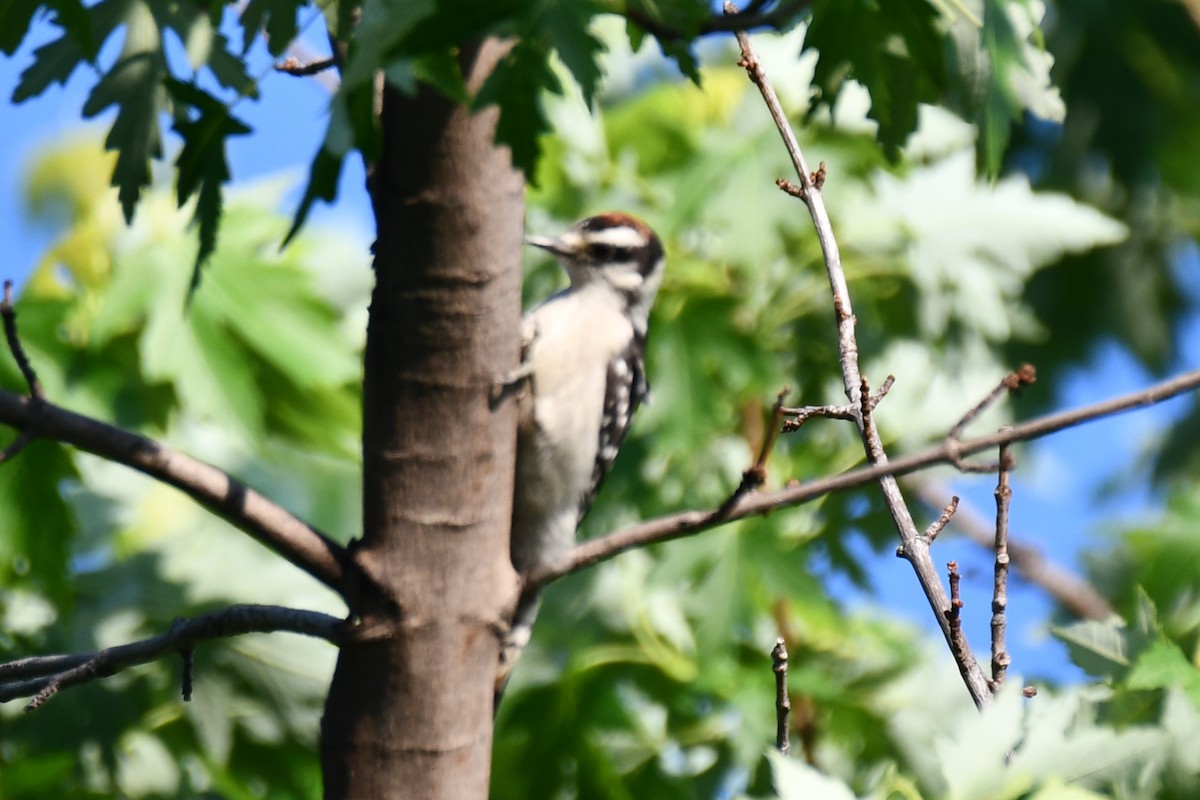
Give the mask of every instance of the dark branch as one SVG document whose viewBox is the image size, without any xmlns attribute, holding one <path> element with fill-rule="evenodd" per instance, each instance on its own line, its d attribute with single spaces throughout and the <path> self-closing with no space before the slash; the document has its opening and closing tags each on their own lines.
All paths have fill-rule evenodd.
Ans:
<svg viewBox="0 0 1200 800">
<path fill-rule="evenodd" d="M 184 683 L 185 700 L 190 693 L 190 656 L 196 645 L 202 641 L 251 633 L 288 632 L 320 638 L 337 644 L 341 638 L 344 620 L 322 613 L 274 606 L 237 605 L 188 619 L 177 620 L 170 631 L 151 638 L 90 653 L 25 658 L 0 665 L 0 702 L 33 696 L 26 710 L 36 709 L 62 689 L 113 674 L 127 668 L 159 659 L 171 653 L 181 653 L 185 660 Z"/>
<path fill-rule="evenodd" d="M 783 402 L 789 391 L 785 386 L 778 394 L 772 409 L 771 420 L 765 432 L 758 456 L 754 464 L 744 471 L 740 484 L 724 503 L 713 512 L 714 520 L 720 520 L 745 496 L 755 491 L 763 485 L 766 479 L 766 465 L 780 433 L 784 410 Z"/>
<path fill-rule="evenodd" d="M 775 707 L 776 711 L 776 747 L 779 752 L 785 755 L 790 751 L 790 730 L 789 719 L 791 707 L 788 689 L 788 654 L 784 637 L 778 637 L 772 651 L 772 667 L 775 675 L 776 691 Z"/>
<path fill-rule="evenodd" d="M 47 402 L 35 400 L 0 390 L 0 422 L 29 434 L 65 443 L 115 462 L 123 464 L 179 489 L 205 507 L 344 596 L 348 592 L 345 565 L 347 558 L 345 549 L 283 508 L 219 469 L 150 439 L 72 412 Z"/>
<path fill-rule="evenodd" d="M 936 464 L 952 464 L 955 458 L 994 448 L 1002 443 L 1033 440 L 1070 427 L 1161 402 L 1200 387 L 1200 369 L 1154 385 L 1141 391 L 1120 396 L 1106 401 L 1041 417 L 986 436 L 961 441 L 952 446 L 945 442 L 917 453 L 896 458 L 887 463 L 862 467 L 837 475 L 813 480 L 777 491 L 757 494 L 743 498 L 724 520 L 714 521 L 712 510 L 686 511 L 658 518 L 578 544 L 565 564 L 555 568 L 535 571 L 526 576 L 527 587 L 539 588 L 565 575 L 607 560 L 626 550 L 689 536 L 723 523 L 804 503 L 833 492 L 856 487 L 878 480 L 881 476 L 909 474 Z"/>
<path fill-rule="evenodd" d="M 998 481 L 994 494 L 996 499 L 995 554 L 991 628 L 991 683 L 993 691 L 997 691 L 1003 684 L 1011 658 L 1006 649 L 1006 629 L 1007 583 L 1009 565 L 1008 542 L 1009 515 L 1012 492 L 1009 480 L 1010 470 L 1015 466 L 1010 443 L 1000 445 Z"/>
<path fill-rule="evenodd" d="M 1010 536 L 1007 547 L 1011 563 L 1024 579 L 1044 590 L 1060 604 L 1083 619 L 1106 620 L 1115 612 L 1098 591 L 1084 579 L 1049 561 L 1037 547 L 1029 543 L 1015 540 Z M 994 529 L 976 510 L 961 504 L 953 520 L 953 527 L 977 544 L 990 549 L 994 547 Z M 936 508 L 950 491 L 930 481 L 912 480 L 909 485 L 926 505 Z"/>
<path fill-rule="evenodd" d="M 312 76 L 333 68 L 339 67 L 341 62 L 340 58 L 333 56 L 313 61 L 308 63 L 304 63 L 294 56 L 289 56 L 274 66 L 275 71 L 294 76 Z"/>
<path fill-rule="evenodd" d="M 16 321 L 16 313 L 12 302 L 13 285 L 11 280 L 5 280 L 3 286 L 3 299 L 0 303 L 0 317 L 2 317 L 8 347 L 29 388 L 30 397 L 39 400 L 44 399 L 44 390 L 24 350 L 17 332 Z"/>
</svg>

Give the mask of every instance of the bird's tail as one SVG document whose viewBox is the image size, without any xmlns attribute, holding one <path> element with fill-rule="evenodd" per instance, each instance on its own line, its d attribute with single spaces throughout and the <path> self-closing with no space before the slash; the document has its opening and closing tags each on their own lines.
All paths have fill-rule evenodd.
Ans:
<svg viewBox="0 0 1200 800">
<path fill-rule="evenodd" d="M 505 688 L 519 658 L 531 638 L 534 624 L 541 605 L 541 590 L 521 594 L 511 625 L 501 645 L 500 661 L 497 673 L 494 694 L 494 709 L 498 707 Z"/>
</svg>

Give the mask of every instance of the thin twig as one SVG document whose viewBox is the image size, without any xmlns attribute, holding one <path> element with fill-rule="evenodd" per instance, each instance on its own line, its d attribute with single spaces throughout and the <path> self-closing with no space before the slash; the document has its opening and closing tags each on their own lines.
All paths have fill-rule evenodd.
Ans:
<svg viewBox="0 0 1200 800">
<path fill-rule="evenodd" d="M 24 350 L 17 331 L 16 322 L 16 314 L 13 304 L 13 285 L 11 280 L 5 280 L 3 286 L 3 299 L 0 303 L 0 317 L 2 317 L 8 347 L 16 362 L 20 371 L 28 386 L 30 397 L 39 400 L 44 399 L 44 390 L 29 359 Z"/>
<path fill-rule="evenodd" d="M 0 702 L 33 696 L 26 710 L 32 710 L 42 705 L 61 689 L 110 675 L 132 666 L 156 660 L 171 653 L 190 651 L 201 641 L 252 633 L 289 632 L 324 639 L 336 644 L 341 640 L 344 620 L 318 612 L 274 606 L 254 605 L 236 605 L 188 619 L 178 619 L 168 632 L 143 640 L 90 653 L 26 658 L 0 665 Z"/>
<path fill-rule="evenodd" d="M 685 511 L 646 521 L 634 526 L 578 543 L 564 564 L 530 572 L 525 578 L 527 587 L 540 588 L 563 576 L 600 563 L 630 549 L 689 536 L 723 523 L 805 503 L 830 493 L 856 487 L 876 480 L 885 475 L 905 475 L 940 463 L 951 463 L 952 453 L 944 442 L 917 453 L 896 458 L 887 463 L 863 467 L 832 476 L 812 480 L 772 492 L 759 493 L 743 498 L 724 521 L 712 522 L 712 510 Z M 1007 430 L 959 442 L 955 450 L 958 455 L 968 455 L 997 447 L 1001 443 L 1033 440 L 1067 428 L 1164 401 L 1200 387 L 1200 369 L 1173 378 L 1139 391 L 1094 404 L 1048 415 L 1014 426 Z"/>
<path fill-rule="evenodd" d="M 952 634 L 950 643 L 955 659 L 960 662 L 970 654 L 970 649 L 962 630 L 961 615 L 961 610 L 964 604 L 961 598 L 960 588 L 961 578 L 956 561 L 948 561 L 947 566 L 949 585 L 949 592 L 950 604 L 945 614 Z"/>
<path fill-rule="evenodd" d="M 5 280 L 3 286 L 3 298 L 0 302 L 0 317 L 2 317 L 8 348 L 28 386 L 30 398 L 39 401 L 44 399 L 44 390 L 24 350 L 17 331 L 15 310 L 13 306 L 13 285 L 11 280 Z M 18 431 L 16 438 L 0 454 L 0 463 L 6 462 L 17 456 L 35 437 L 27 431 Z"/>
<path fill-rule="evenodd" d="M 1012 491 L 1009 480 L 1009 474 L 1014 465 L 1011 442 L 1000 445 L 998 482 L 995 490 L 996 506 L 994 583 L 991 626 L 991 682 L 994 693 L 1002 686 L 1011 658 L 1006 649 L 1006 628 L 1007 582 L 1009 565 L 1008 542 L 1009 515 Z"/>
<path fill-rule="evenodd" d="M 783 407 L 781 411 L 783 415 L 791 418 L 783 423 L 782 432 L 786 433 L 796 431 L 811 418 L 819 417 L 853 421 L 857 419 L 856 413 L 862 413 L 862 404 L 857 408 L 849 404 L 844 405 L 826 405 L 795 407 Z M 891 389 L 895 382 L 894 376 L 888 375 L 884 382 L 877 391 L 864 393 L 868 400 L 868 413 L 874 410 Z"/>
<path fill-rule="evenodd" d="M 184 702 L 190 702 L 193 696 L 194 684 L 194 647 L 188 646 L 180 649 L 180 653 L 182 661 L 181 682 L 181 695 Z"/>
<path fill-rule="evenodd" d="M 1031 364 L 1024 364 L 1020 368 L 1005 376 L 993 390 L 975 406 L 963 415 L 950 431 L 947 438 L 953 441 L 959 440 L 966 427 L 977 418 L 1004 393 L 1018 394 L 1021 388 L 1036 382 L 1036 370 Z M 1000 466 L 996 463 L 971 464 L 959 459 L 954 464 L 961 472 L 990 474 L 999 470 Z"/>
<path fill-rule="evenodd" d="M 298 58 L 294 56 L 289 56 L 274 66 L 275 71 L 294 76 L 312 76 L 340 66 L 341 60 L 336 56 L 319 59 L 305 64 Z"/>
<path fill-rule="evenodd" d="M 33 435 L 65 443 L 115 462 L 123 464 L 182 491 L 211 511 L 344 596 L 350 591 L 345 569 L 349 558 L 344 548 L 307 523 L 223 471 L 154 440 L 67 410 L 46 401 L 35 400 L 0 389 L 0 422 Z"/>
<path fill-rule="evenodd" d="M 869 408 L 869 402 L 862 400 L 863 388 L 855 331 L 856 323 L 838 246 L 823 199 L 823 185 L 827 177 L 824 170 L 810 171 L 780 102 L 744 31 L 736 33 L 741 52 L 740 64 L 758 88 L 781 137 L 800 181 L 801 197 L 810 214 L 822 253 L 830 286 L 838 334 L 839 360 L 845 394 L 851 406 Z M 953 648 L 951 631 L 945 615 L 949 603 L 939 575 L 929 553 L 929 544 L 921 536 L 890 469 L 877 480 L 901 541 L 900 550 L 913 569 L 948 644 Z M 991 700 L 986 677 L 970 651 L 963 654 L 956 653 L 959 669 L 969 694 L 979 708 Z M 888 458 L 872 416 L 858 410 L 855 419 L 869 461 L 879 467 L 887 468 Z M 727 15 L 736 15 L 737 7 L 727 0 L 723 8 Z"/>
<path fill-rule="evenodd" d="M 1065 608 L 1082 618 L 1102 621 L 1111 617 L 1114 611 L 1101 594 L 1086 580 L 1049 560 L 1035 545 L 1017 540 L 1010 535 L 1008 545 L 1011 566 L 1027 581 L 1046 592 Z M 961 503 L 953 520 L 953 527 L 981 547 L 994 549 L 994 526 L 967 503 Z M 936 508 L 950 492 L 935 481 L 913 478 L 905 482 L 920 498 L 924 504 Z"/>
<path fill-rule="evenodd" d="M 788 687 L 788 654 L 784 637 L 778 637 L 772 650 L 772 668 L 775 675 L 776 697 L 775 703 L 777 728 L 776 733 L 776 747 L 780 753 L 786 755 L 790 748 L 790 736 L 789 717 L 791 708 Z"/>
<path fill-rule="evenodd" d="M 743 497 L 755 491 L 763 485 L 766 479 L 766 464 L 778 438 L 784 411 L 783 402 L 790 390 L 785 387 L 778 394 L 772 409 L 771 419 L 764 436 L 757 459 L 753 465 L 744 471 L 739 485 L 731 495 L 713 512 L 714 522 L 721 520 L 726 513 L 735 507 Z"/>
<path fill-rule="evenodd" d="M 951 520 L 958 509 L 960 500 L 958 496 L 953 496 L 940 515 L 926 530 L 923 535 L 926 540 L 932 544 L 940 533 Z"/>
</svg>

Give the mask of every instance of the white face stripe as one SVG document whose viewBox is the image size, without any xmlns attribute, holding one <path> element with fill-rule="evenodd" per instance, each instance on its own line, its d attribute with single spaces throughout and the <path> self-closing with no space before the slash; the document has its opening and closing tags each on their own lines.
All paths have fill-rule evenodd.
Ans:
<svg viewBox="0 0 1200 800">
<path fill-rule="evenodd" d="M 603 279 L 608 281 L 611 285 L 620 290 L 630 291 L 638 289 L 645 280 L 635 266 L 626 267 L 620 266 L 611 268 L 604 273 Z"/>
<path fill-rule="evenodd" d="M 631 227 L 624 225 L 591 231 L 585 234 L 587 244 L 600 244 L 620 248 L 636 248 L 644 245 L 646 240 L 642 233 Z"/>
</svg>

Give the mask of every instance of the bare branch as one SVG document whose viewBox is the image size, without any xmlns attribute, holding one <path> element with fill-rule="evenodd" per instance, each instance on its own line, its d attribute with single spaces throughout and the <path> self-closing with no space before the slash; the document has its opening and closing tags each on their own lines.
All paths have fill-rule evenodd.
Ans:
<svg viewBox="0 0 1200 800">
<path fill-rule="evenodd" d="M 740 484 L 724 503 L 713 512 L 714 520 L 722 519 L 726 513 L 736 506 L 742 497 L 755 491 L 762 486 L 766 479 L 766 464 L 778 438 L 784 413 L 783 403 L 790 390 L 785 387 L 778 394 L 772 409 L 771 421 L 765 432 L 758 456 L 754 464 L 744 471 Z"/>
<path fill-rule="evenodd" d="M 0 303 L 0 317 L 2 317 L 8 347 L 30 390 L 30 397 L 39 400 L 44 399 L 44 390 L 24 350 L 17 331 L 15 310 L 13 306 L 13 285 L 11 280 L 5 280 L 3 286 L 3 299 Z"/>
<path fill-rule="evenodd" d="M 27 658 L 0 665 L 0 703 L 22 697 L 34 697 L 25 710 L 32 710 L 42 705 L 61 689 L 113 674 L 127 668 L 159 659 L 171 653 L 182 653 L 185 660 L 184 679 L 185 700 L 190 693 L 191 651 L 202 641 L 251 633 L 288 632 L 325 639 L 335 644 L 340 642 L 345 621 L 319 612 L 274 606 L 254 605 L 236 605 L 189 619 L 177 620 L 168 632 L 140 641 L 85 654 L 57 655 Z"/>
<path fill-rule="evenodd" d="M 965 414 L 960 419 L 952 428 L 947 437 L 951 441 L 959 440 L 964 429 L 989 407 L 1006 391 L 1012 394 L 1018 394 L 1021 388 L 1036 381 L 1036 370 L 1031 364 L 1024 364 L 1017 370 L 1005 376 L 995 388 L 983 399 Z M 955 461 L 955 465 L 961 472 L 990 474 L 997 471 L 1002 467 L 997 463 L 970 464 L 960 459 Z"/>
<path fill-rule="evenodd" d="M 946 505 L 938 519 L 933 522 L 926 530 L 923 535 L 928 542 L 932 543 L 953 517 L 958 509 L 960 500 L 958 496 L 952 496 L 948 504 Z"/>
<path fill-rule="evenodd" d="M 812 418 L 819 417 L 852 421 L 857 419 L 856 413 L 869 412 L 874 410 L 891 389 L 895 382 L 895 377 L 889 374 L 879 389 L 875 393 L 864 392 L 863 396 L 867 398 L 866 409 L 861 402 L 858 408 L 850 404 L 838 405 L 822 405 L 799 407 L 782 407 L 782 415 L 792 417 L 783 423 L 782 432 L 786 433 L 796 431 Z"/>
<path fill-rule="evenodd" d="M 872 415 L 869 399 L 864 399 L 866 383 L 860 372 L 855 331 L 856 323 L 838 247 L 823 199 L 823 185 L 828 176 L 823 166 L 815 172 L 810 171 L 780 102 L 745 33 L 740 30 L 736 33 L 741 52 L 740 64 L 757 86 L 782 138 L 800 182 L 799 195 L 809 211 L 823 256 L 831 291 L 838 334 L 839 358 L 844 390 L 850 405 L 857 407 L 855 420 L 869 461 L 876 466 L 886 467 L 888 459 Z M 969 651 L 956 652 L 946 613 L 950 603 L 929 553 L 929 543 L 918 531 L 893 473 L 879 475 L 879 485 L 901 541 L 898 552 L 910 563 L 948 644 L 954 652 L 965 684 L 976 705 L 981 707 L 991 699 L 985 675 Z M 727 15 L 737 15 L 737 6 L 726 0 L 724 10 Z M 787 187 L 789 193 L 796 194 L 793 187 Z"/>
<path fill-rule="evenodd" d="M 961 610 L 964 604 L 960 592 L 961 576 L 958 570 L 957 562 L 950 560 L 947 564 L 949 583 L 949 595 L 950 603 L 945 615 L 951 631 L 950 646 L 956 661 L 961 665 L 969 658 L 973 659 L 969 645 L 962 630 L 961 617 Z"/>
<path fill-rule="evenodd" d="M 3 324 L 8 347 L 29 388 L 30 398 L 39 401 L 44 398 L 44 390 L 24 350 L 17 333 L 16 316 L 12 301 L 13 284 L 11 280 L 5 280 L 3 286 L 3 298 L 0 302 L 0 316 L 3 320 Z M 19 431 L 17 437 L 0 454 L 0 464 L 15 457 L 35 438 L 26 431 Z"/>
<path fill-rule="evenodd" d="M 632 527 L 578 543 L 564 565 L 530 572 L 525 578 L 528 589 L 539 588 L 567 574 L 595 565 L 628 550 L 689 536 L 727 522 L 805 503 L 830 493 L 860 486 L 888 475 L 901 476 L 938 464 L 951 464 L 956 456 L 974 454 L 1006 442 L 1029 441 L 1074 426 L 1167 400 L 1200 387 L 1200 369 L 1162 382 L 1142 390 L 1098 403 L 1045 416 L 979 438 L 964 440 L 951 449 L 945 442 L 914 454 L 896 458 L 886 463 L 862 467 L 833 476 L 813 480 L 772 492 L 760 493 L 743 498 L 724 519 L 714 520 L 713 511 L 697 510 L 681 512 L 646 521 Z"/>
<path fill-rule="evenodd" d="M 788 668 L 788 654 L 784 637 L 778 637 L 772 651 L 772 667 L 775 674 L 776 692 L 776 747 L 779 752 L 785 755 L 790 751 L 790 738 L 789 717 L 791 708 L 789 695 L 787 674 Z"/>
<path fill-rule="evenodd" d="M 349 592 L 345 565 L 349 559 L 344 548 L 283 508 L 219 469 L 158 442 L 43 401 L 35 400 L 0 390 L 0 422 L 32 435 L 65 443 L 115 462 L 123 464 L 179 489 L 208 509 L 344 596 Z"/>
<path fill-rule="evenodd" d="M 274 66 L 275 71 L 294 76 L 312 76 L 340 66 L 340 58 L 333 56 L 319 59 L 305 63 L 295 56 L 289 56 Z"/>
<path fill-rule="evenodd" d="M 991 682 L 994 693 L 1002 686 L 1011 658 L 1006 649 L 1006 628 L 1007 582 L 1009 564 L 1008 541 L 1009 514 L 1012 492 L 1009 482 L 1009 472 L 1015 465 L 1011 450 L 1011 442 L 1000 445 L 998 482 L 995 491 L 996 504 L 994 585 L 993 590 L 991 629 Z"/>
<path fill-rule="evenodd" d="M 1099 592 L 1084 579 L 1047 559 L 1035 545 L 1013 539 L 1010 535 L 1007 547 L 1010 563 L 1024 579 L 1044 590 L 1060 604 L 1083 619 L 1104 620 L 1114 615 L 1113 609 Z M 977 544 L 990 549 L 994 547 L 994 528 L 978 512 L 967 504 L 961 504 L 953 520 L 953 527 Z M 923 503 L 936 508 L 951 491 L 935 481 L 914 478 L 906 482 L 907 486 L 918 495 Z"/>
</svg>

